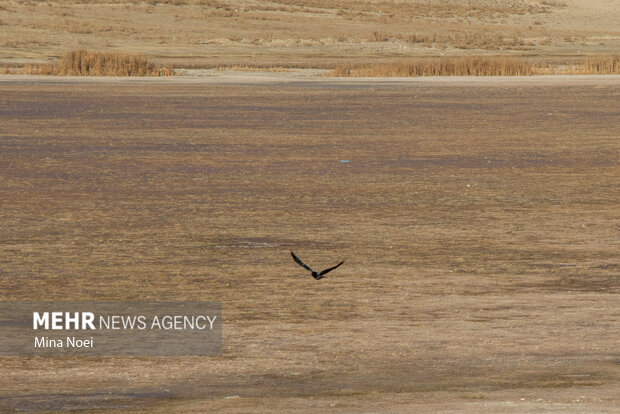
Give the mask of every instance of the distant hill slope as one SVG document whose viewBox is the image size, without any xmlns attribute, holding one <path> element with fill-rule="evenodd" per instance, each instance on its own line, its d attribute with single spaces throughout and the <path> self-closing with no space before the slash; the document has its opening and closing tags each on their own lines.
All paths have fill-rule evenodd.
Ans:
<svg viewBox="0 0 620 414">
<path fill-rule="evenodd" d="M 616 1 L 594 0 L 458 0 L 431 1 L 294 0 L 260 1 L 175 0 L 132 2 L 96 0 L 43 2 L 10 0 L 0 3 L 0 63 L 53 61 L 67 51 L 79 49 L 104 50 L 145 54 L 169 64 L 202 67 L 221 65 L 264 65 L 314 67 L 330 67 L 339 62 L 360 63 L 422 55 L 518 54 L 548 56 L 566 56 L 619 53 L 620 47 L 620 6 Z"/>
</svg>

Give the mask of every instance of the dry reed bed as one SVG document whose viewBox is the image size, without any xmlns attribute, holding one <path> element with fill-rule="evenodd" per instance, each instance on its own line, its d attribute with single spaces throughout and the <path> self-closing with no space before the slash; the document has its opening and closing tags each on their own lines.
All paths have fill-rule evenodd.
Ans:
<svg viewBox="0 0 620 414">
<path fill-rule="evenodd" d="M 473 56 L 471 57 L 455 57 L 423 58 L 406 62 L 363 65 L 355 65 L 345 64 L 336 66 L 329 75 L 333 77 L 405 77 L 428 76 L 527 76 L 545 74 L 620 74 L 620 56 L 605 56 L 585 58 L 573 64 L 567 65 L 534 62 L 518 57 L 487 57 Z"/>
<path fill-rule="evenodd" d="M 405 77 L 428 76 L 526 76 L 546 74 L 620 74 L 620 56 L 599 56 L 579 59 L 568 64 L 534 61 L 519 57 L 491 56 L 487 57 L 471 56 L 469 57 L 433 57 L 421 58 L 405 62 L 385 63 L 359 65 L 347 64 L 336 65 L 328 75 L 334 77 Z M 14 65 L 6 65 L 0 68 L 0 74 L 29 74 L 71 76 L 171 76 L 176 74 L 173 68 L 152 63 L 142 56 L 112 52 L 102 52 L 79 50 L 66 53 L 58 62 L 51 64 L 28 65 L 21 67 Z M 258 67 L 235 65 L 213 67 L 221 70 L 285 72 L 293 69 L 285 66 L 275 65 Z"/>
<path fill-rule="evenodd" d="M 53 75 L 64 76 L 171 76 L 175 74 L 172 68 L 167 67 L 150 62 L 147 58 L 143 56 L 113 52 L 102 52 L 82 50 L 66 52 L 59 61 L 51 64 L 31 65 L 27 65 L 22 68 L 20 73 L 25 74 Z"/>
</svg>

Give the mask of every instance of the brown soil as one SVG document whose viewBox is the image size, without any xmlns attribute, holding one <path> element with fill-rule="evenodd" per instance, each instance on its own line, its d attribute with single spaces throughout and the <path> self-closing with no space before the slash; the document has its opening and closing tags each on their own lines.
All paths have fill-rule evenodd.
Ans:
<svg viewBox="0 0 620 414">
<path fill-rule="evenodd" d="M 619 328 L 619 167 L 620 91 L 617 79 L 474 81 L 378 82 L 343 80 L 236 83 L 200 82 L 178 78 L 157 82 L 43 80 L 39 78 L 3 78 L 0 102 L 0 300 L 46 299 L 219 300 L 224 304 L 224 354 L 218 358 L 0 358 L 0 409 L 36 411 L 98 410 L 102 412 L 327 411 L 538 413 L 553 410 L 565 412 L 618 412 L 620 379 Z M 290 259 L 290 249 L 316 267 L 347 261 L 319 283 Z"/>
</svg>

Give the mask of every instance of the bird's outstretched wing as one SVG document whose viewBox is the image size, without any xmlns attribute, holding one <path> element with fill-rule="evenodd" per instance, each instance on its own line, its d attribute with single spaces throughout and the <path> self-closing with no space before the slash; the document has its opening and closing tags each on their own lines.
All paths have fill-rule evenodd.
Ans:
<svg viewBox="0 0 620 414">
<path fill-rule="evenodd" d="M 313 270 L 305 264 L 291 251 L 291 254 L 296 263 L 298 263 L 298 264 L 311 272 L 313 272 Z"/>
<path fill-rule="evenodd" d="M 344 262 L 344 261 L 330 268 L 324 270 L 319 273 L 320 276 L 324 275 L 333 270 L 337 268 L 343 264 Z"/>
</svg>

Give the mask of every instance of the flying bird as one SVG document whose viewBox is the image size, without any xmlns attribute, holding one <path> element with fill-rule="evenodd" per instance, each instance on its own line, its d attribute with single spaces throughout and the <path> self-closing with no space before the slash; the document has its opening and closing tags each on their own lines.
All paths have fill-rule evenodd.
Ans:
<svg viewBox="0 0 620 414">
<path fill-rule="evenodd" d="M 343 261 L 338 264 L 334 266 L 321 271 L 322 272 L 317 272 L 313 270 L 308 266 L 305 264 L 291 251 L 291 255 L 295 262 L 306 269 L 311 272 L 312 277 L 317 280 L 324 278 L 324 275 L 340 266 L 345 262 Z"/>
</svg>

